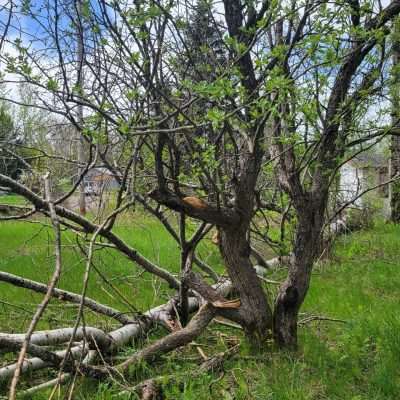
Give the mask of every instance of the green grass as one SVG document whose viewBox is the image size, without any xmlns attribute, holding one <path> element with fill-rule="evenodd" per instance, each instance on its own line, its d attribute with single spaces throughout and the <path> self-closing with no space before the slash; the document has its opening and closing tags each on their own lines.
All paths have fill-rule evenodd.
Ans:
<svg viewBox="0 0 400 400">
<path fill-rule="evenodd" d="M 125 257 L 113 249 L 107 248 L 95 252 L 94 265 L 106 278 L 106 282 L 92 269 L 87 295 L 103 303 L 127 312 L 133 309 L 145 310 L 169 300 L 170 290 L 160 280 L 143 271 Z M 54 266 L 53 234 L 52 229 L 37 223 L 14 222 L 12 223 L 0 223 L 0 270 L 12 273 L 41 282 L 47 282 L 53 272 Z M 175 274 L 179 274 L 179 247 L 163 227 L 155 221 L 139 213 L 126 216 L 115 230 L 127 242 L 148 258 Z M 0 331 L 10 329 L 8 313 L 16 312 L 19 316 L 20 310 L 6 304 L 10 303 L 27 308 L 26 318 L 20 319 L 18 325 L 10 328 L 19 330 L 26 328 L 29 312 L 33 311 L 41 296 L 31 292 L 0 282 Z M 77 249 L 75 236 L 70 233 L 63 233 L 62 238 L 63 251 L 62 256 L 63 271 L 59 287 L 68 290 L 80 293 L 82 289 L 82 279 L 86 265 L 81 253 Z M 74 313 L 63 303 L 56 301 L 48 309 L 54 309 L 54 313 L 48 312 L 40 327 L 44 329 L 56 327 L 60 322 L 69 323 Z M 203 258 L 215 265 L 220 263 L 219 257 L 215 254 L 215 247 L 208 241 L 198 249 Z M 133 308 L 126 303 L 110 286 L 107 282 L 111 282 L 129 301 Z M 98 316 L 88 311 L 86 317 L 89 322 L 98 322 Z"/>
<path fill-rule="evenodd" d="M 198 369 L 199 356 L 193 345 L 172 353 L 154 365 L 131 372 L 127 380 L 132 385 L 145 378 L 162 375 L 175 377 L 165 388 L 166 399 L 204 400 L 209 399 L 257 399 L 290 400 L 294 399 L 365 400 L 400 399 L 400 315 L 399 311 L 400 261 L 400 226 L 379 224 L 372 230 L 342 237 L 337 244 L 331 261 L 315 267 L 311 287 L 301 312 L 342 319 L 347 323 L 316 321 L 300 328 L 300 349 L 294 354 L 280 352 L 268 344 L 263 352 L 255 352 L 248 348 L 240 331 L 214 324 L 195 342 L 201 343 L 206 354 L 210 356 L 235 343 L 241 343 L 241 353 L 225 363 L 224 372 L 188 379 L 188 374 Z M 2 223 L 0 227 L 0 269 L 43 281 L 47 280 L 52 271 L 51 233 L 37 225 L 26 223 Z M 96 264 L 130 300 L 137 307 L 144 310 L 167 299 L 169 292 L 158 280 L 140 272 L 127 260 L 110 249 L 97 255 Z M 155 221 L 136 214 L 130 219 L 124 219 L 117 228 L 120 234 L 149 258 L 172 271 L 179 270 L 179 251 L 176 245 Z M 79 292 L 83 268 L 82 260 L 73 248 L 75 238 L 64 234 L 64 276 L 60 286 Z M 121 389 L 111 385 L 83 382 L 78 382 L 74 399 L 104 400 L 109 399 L 127 399 L 127 396 L 114 397 Z M 23 290 L 0 283 L 0 300 L 21 305 L 35 304 L 40 297 Z M 93 273 L 88 294 L 105 303 L 124 309 L 124 305 L 97 276 Z M 21 330 L 29 320 L 21 321 L 16 318 L 21 312 L 0 304 L 0 330 Z M 73 311 L 55 304 L 42 325 L 50 327 L 60 326 L 60 321 L 66 323 L 72 319 Z M 213 246 L 206 242 L 201 251 L 211 264 L 221 264 Z M 88 321 L 99 323 L 98 317 L 88 313 Z M 115 322 L 100 320 L 103 327 L 109 328 Z M 44 392 L 36 395 L 35 399 L 47 399 L 48 393 Z M 153 341 L 159 332 L 155 331 L 146 340 Z M 284 276 L 281 271 L 272 277 L 279 280 Z M 15 318 L 9 318 L 9 312 L 14 313 Z"/>
<path fill-rule="evenodd" d="M 11 194 L 7 194 L 5 195 L 1 195 L 0 198 L 0 204 L 20 205 L 24 205 L 27 204 L 25 198 L 19 195 Z"/>
</svg>

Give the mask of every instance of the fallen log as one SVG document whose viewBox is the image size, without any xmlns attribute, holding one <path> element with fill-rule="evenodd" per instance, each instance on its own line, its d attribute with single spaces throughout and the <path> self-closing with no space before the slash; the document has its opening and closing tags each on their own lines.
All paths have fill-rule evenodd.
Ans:
<svg viewBox="0 0 400 400">
<path fill-rule="evenodd" d="M 66 342 L 70 340 L 73 334 L 74 328 L 60 328 L 58 329 L 41 331 L 37 331 L 31 336 L 30 341 L 31 344 L 40 346 L 44 345 L 49 346 L 55 346 Z M 80 341 L 86 338 L 89 341 L 95 341 L 97 346 L 101 349 L 107 349 L 112 347 L 113 338 L 100 329 L 92 327 L 79 327 L 76 331 L 74 337 L 74 341 Z M 25 337 L 25 334 L 10 334 L 0 333 L 0 348 L 5 348 L 6 340 L 8 340 L 22 343 Z"/>
<path fill-rule="evenodd" d="M 174 323 L 174 318 L 172 317 L 175 313 L 173 300 L 165 304 L 158 306 L 150 310 L 132 322 L 106 334 L 111 338 L 112 345 L 107 351 L 111 353 L 126 345 L 133 340 L 146 333 L 154 324 L 158 323 L 171 329 Z M 50 365 L 39 358 L 35 357 L 24 361 L 21 372 L 33 371 L 49 367 Z M 232 287 L 230 280 L 225 280 L 214 285 L 215 288 L 221 295 L 226 296 L 231 291 Z M 13 374 L 16 367 L 16 363 L 0 368 L 0 381 L 9 379 Z M 201 304 L 201 300 L 197 297 L 190 297 L 188 303 L 189 309 L 191 313 L 195 312 Z M 82 346 L 76 346 L 71 349 L 77 354 L 82 354 Z M 65 351 L 55 352 L 60 356 L 65 356 Z M 43 340 L 41 344 L 46 344 Z"/>
<path fill-rule="evenodd" d="M 28 212 L 32 210 L 32 208 L 26 206 L 22 206 L 10 204 L 0 204 L 0 214 L 7 214 L 5 215 L 11 214 L 14 212 L 19 212 L 24 213 Z"/>
<path fill-rule="evenodd" d="M 118 310 L 108 306 L 103 305 L 88 297 L 85 297 L 84 302 L 84 306 L 95 312 L 115 319 L 122 324 L 128 324 L 133 322 L 133 319 Z M 0 281 L 6 282 L 16 286 L 28 289 L 36 292 L 45 294 L 47 291 L 47 285 L 28 279 L 20 277 L 16 275 L 0 271 Z M 54 288 L 52 296 L 58 299 L 58 300 L 70 302 L 76 304 L 80 304 L 81 300 L 81 296 L 77 294 L 65 290 Z"/>
<path fill-rule="evenodd" d="M 116 351 L 141 335 L 145 334 L 155 323 L 159 323 L 171 329 L 175 322 L 175 308 L 172 300 L 166 304 L 154 308 L 127 324 L 107 334 L 105 333 L 92 330 L 93 334 L 107 335 L 110 339 L 110 346 L 107 350 L 111 353 Z M 197 335 L 200 328 L 207 325 L 214 317 L 208 311 L 204 317 L 204 311 L 199 317 L 195 317 L 193 323 L 188 325 L 189 328 L 194 330 L 187 335 L 187 331 L 175 331 L 176 335 L 169 335 L 161 340 L 162 344 L 158 342 L 143 350 L 142 353 L 134 355 L 132 360 L 124 363 L 130 363 L 139 358 L 145 360 L 150 360 L 158 348 L 162 352 L 167 352 L 180 343 L 186 343 L 193 335 Z M 0 279 L 13 284 L 34 290 L 33 288 L 41 287 L 42 284 L 2 272 L 0 272 Z M 68 331 L 58 330 L 60 338 L 56 340 L 57 330 L 48 333 L 49 342 L 44 339 L 45 332 L 36 332 L 35 340 L 46 346 L 51 342 L 63 341 L 70 333 L 72 328 L 66 328 Z M 33 371 L 49 367 L 51 364 L 37 357 L 26 359 L 22 366 L 21 373 Z M 230 281 L 226 279 L 212 286 L 219 296 L 227 296 L 232 290 L 232 285 Z M 0 381 L 9 379 L 13 374 L 16 367 L 16 363 L 0 368 Z M 205 300 L 200 297 L 189 297 L 188 307 L 191 313 L 197 310 Z M 81 296 L 58 289 L 55 292 L 55 296 L 62 294 L 63 301 L 72 299 L 75 303 Z M 81 345 L 72 347 L 71 351 L 75 359 L 76 358 L 83 355 L 88 349 Z M 89 304 L 93 305 L 93 301 L 96 309 L 102 305 L 90 299 L 85 299 L 85 305 Z M 54 352 L 58 357 L 65 357 L 65 350 Z M 105 376 L 104 370 L 97 375 Z M 96 377 L 96 374 L 91 373 L 88 367 L 89 374 Z M 114 316 L 118 311 L 112 309 Z M 207 306 L 215 310 L 211 304 Z M 119 368 L 125 369 L 124 364 Z M 16 337 L 20 341 L 22 336 Z M 107 315 L 111 316 L 107 310 Z M 202 321 L 199 325 L 197 321 Z"/>
<path fill-rule="evenodd" d="M 53 365 L 49 360 L 46 361 L 38 357 L 33 358 L 25 359 L 22 364 L 21 369 L 21 373 L 24 373 L 42 369 L 49 367 Z M 0 381 L 8 380 L 8 379 L 12 378 L 17 367 L 17 363 L 14 363 L 1 368 L 0 369 Z M 71 349 L 71 353 L 73 358 L 78 358 L 87 353 L 87 347 L 80 345 Z M 53 352 L 56 356 L 62 358 L 65 356 L 66 352 L 65 350 Z"/>
</svg>

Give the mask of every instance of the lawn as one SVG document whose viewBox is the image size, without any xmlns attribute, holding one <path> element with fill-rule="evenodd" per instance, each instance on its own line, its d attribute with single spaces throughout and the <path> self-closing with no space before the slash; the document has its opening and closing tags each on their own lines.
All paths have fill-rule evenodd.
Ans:
<svg viewBox="0 0 400 400">
<path fill-rule="evenodd" d="M 195 345 L 173 352 L 156 364 L 133 371 L 128 378 L 130 385 L 145 378 L 162 375 L 166 377 L 165 394 L 167 399 L 203 400 L 208 399 L 288 399 L 320 399 L 379 400 L 400 398 L 400 332 L 399 293 L 400 279 L 400 227 L 387 224 L 378 224 L 371 230 L 341 237 L 329 262 L 316 266 L 309 294 L 302 309 L 303 316 L 316 315 L 344 321 L 316 320 L 300 327 L 300 347 L 297 353 L 281 353 L 267 343 L 264 350 L 255 352 L 246 345 L 241 330 L 213 324 L 196 342 L 209 357 L 235 343 L 240 343 L 240 353 L 225 363 L 224 372 L 187 379 L 189 375 L 197 370 L 200 359 Z M 127 311 L 134 308 L 145 310 L 168 299 L 169 291 L 159 281 L 135 268 L 127 259 L 108 249 L 96 253 L 95 265 L 131 304 L 129 305 L 94 271 L 91 278 L 88 295 L 100 301 Z M 0 223 L 0 269 L 45 282 L 51 274 L 53 266 L 51 231 L 36 223 Z M 179 268 L 179 251 L 177 246 L 156 222 L 139 214 L 126 219 L 118 227 L 119 233 L 142 253 L 169 270 L 177 272 Z M 29 321 L 30 314 L 40 297 L 27 291 L 0 283 L 0 331 L 23 330 Z M 63 275 L 60 287 L 80 292 L 84 264 L 81 255 L 76 252 L 76 238 L 69 234 L 63 234 Z M 77 382 L 74 399 L 128 399 L 127 395 L 116 396 L 122 389 L 112 385 Z M 64 326 L 71 323 L 75 309 L 53 301 L 41 327 Z M 220 265 L 220 260 L 213 246 L 207 243 L 201 249 L 202 256 L 212 265 Z M 116 324 L 87 312 L 88 323 L 97 323 L 107 330 Z M 33 399 L 48 399 L 49 392 L 40 392 Z M 270 276 L 274 279 L 283 279 L 284 271 L 278 271 Z M 155 330 L 146 340 L 152 341 L 160 332 Z M 268 290 L 273 292 L 276 288 L 268 286 Z M 135 350 L 129 347 L 127 354 Z M 24 312 L 14 306 L 25 308 Z"/>
<path fill-rule="evenodd" d="M 6 194 L 4 195 L 0 195 L 0 204 L 19 205 L 23 205 L 27 204 L 25 198 L 19 195 L 13 194 Z"/>
</svg>

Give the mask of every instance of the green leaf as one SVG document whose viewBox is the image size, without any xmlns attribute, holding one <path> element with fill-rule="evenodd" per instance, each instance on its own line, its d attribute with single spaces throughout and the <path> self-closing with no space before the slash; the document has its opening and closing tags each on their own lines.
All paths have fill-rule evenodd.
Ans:
<svg viewBox="0 0 400 400">
<path fill-rule="evenodd" d="M 51 78 L 47 81 L 46 88 L 49 90 L 54 92 L 58 90 L 59 88 L 58 82 L 55 79 Z"/>
</svg>

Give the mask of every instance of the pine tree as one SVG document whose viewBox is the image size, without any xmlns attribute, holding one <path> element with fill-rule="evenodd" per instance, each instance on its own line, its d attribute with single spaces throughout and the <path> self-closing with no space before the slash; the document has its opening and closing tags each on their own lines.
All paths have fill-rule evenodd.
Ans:
<svg viewBox="0 0 400 400">
<path fill-rule="evenodd" d="M 223 66 L 227 56 L 221 34 L 218 29 L 218 23 L 213 17 L 213 12 L 212 1 L 204 0 L 198 0 L 189 18 L 187 26 L 185 30 L 186 46 L 183 57 L 185 61 L 184 64 L 186 75 L 193 81 L 211 81 L 216 77 L 217 73 Z"/>
<path fill-rule="evenodd" d="M 18 177 L 21 172 L 21 163 L 17 157 L 13 156 L 17 150 L 15 148 L 19 141 L 17 136 L 13 118 L 7 105 L 3 103 L 0 103 L 0 173 L 7 175 L 14 179 L 18 178 Z"/>
</svg>

